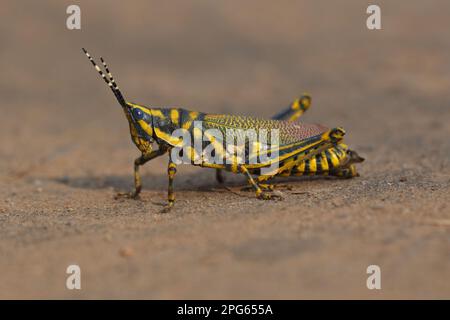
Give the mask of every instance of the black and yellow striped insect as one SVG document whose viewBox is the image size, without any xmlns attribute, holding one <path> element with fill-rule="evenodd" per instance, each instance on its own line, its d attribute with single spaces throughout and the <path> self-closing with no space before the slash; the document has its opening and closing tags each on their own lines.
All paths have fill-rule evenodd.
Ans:
<svg viewBox="0 0 450 320">
<path fill-rule="evenodd" d="M 128 121 L 132 140 L 142 154 L 134 162 L 134 177 L 135 187 L 132 192 L 118 195 L 132 198 L 136 198 L 141 191 L 142 186 L 139 171 L 139 167 L 151 160 L 167 153 L 169 157 L 168 166 L 168 203 L 164 211 L 170 210 L 174 203 L 173 181 L 180 158 L 193 165 L 223 170 L 243 174 L 255 191 L 257 197 L 261 199 L 270 199 L 279 198 L 278 194 L 271 192 L 274 186 L 263 183 L 272 177 L 311 174 L 326 174 L 351 177 L 356 175 L 353 163 L 363 161 L 354 151 L 349 150 L 342 142 L 345 131 L 340 127 L 329 129 L 321 125 L 315 125 L 293 122 L 309 107 L 310 99 L 307 95 L 297 100 L 284 112 L 269 120 L 243 116 L 214 114 L 208 114 L 176 107 L 170 108 L 150 107 L 126 101 L 105 62 L 102 57 L 101 59 L 105 72 L 98 66 L 88 52 L 83 48 L 85 54 L 112 91 L 123 110 Z M 154 143 L 158 146 L 158 150 L 153 150 Z M 277 135 L 266 135 L 269 131 Z M 234 133 L 229 140 L 229 132 Z"/>
</svg>

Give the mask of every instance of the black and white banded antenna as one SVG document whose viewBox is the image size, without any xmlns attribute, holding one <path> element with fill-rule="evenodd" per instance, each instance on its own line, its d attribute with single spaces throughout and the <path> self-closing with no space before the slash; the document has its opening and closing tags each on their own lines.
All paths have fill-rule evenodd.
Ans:
<svg viewBox="0 0 450 320">
<path fill-rule="evenodd" d="M 118 101 L 121 105 L 123 107 L 127 107 L 127 104 L 123 96 L 108 67 L 106 63 L 103 58 L 100 58 L 108 76 L 105 75 L 105 74 L 90 55 L 85 48 L 81 48 L 86 55 L 89 60 L 100 75 L 106 83 L 110 88 Z"/>
</svg>

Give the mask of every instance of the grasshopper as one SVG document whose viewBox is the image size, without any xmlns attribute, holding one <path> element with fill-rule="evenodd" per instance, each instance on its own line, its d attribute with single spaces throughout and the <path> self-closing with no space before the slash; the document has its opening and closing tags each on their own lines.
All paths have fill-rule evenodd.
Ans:
<svg viewBox="0 0 450 320">
<path fill-rule="evenodd" d="M 117 197 L 137 198 L 142 190 L 141 178 L 139 168 L 151 160 L 168 153 L 168 202 L 162 212 L 167 212 L 173 207 L 175 200 L 173 184 L 177 169 L 178 160 L 177 155 L 186 158 L 191 165 L 216 169 L 219 181 L 223 170 L 244 175 L 247 179 L 248 183 L 254 190 L 257 198 L 266 200 L 281 198 L 273 190 L 274 186 L 264 182 L 278 176 L 291 176 L 311 174 L 331 175 L 345 177 L 357 176 L 354 163 L 364 160 L 342 143 L 345 131 L 341 126 L 329 130 L 326 126 L 293 122 L 309 108 L 311 99 L 307 94 L 293 102 L 288 109 L 269 120 L 237 115 L 209 114 L 176 107 L 166 108 L 146 106 L 126 101 L 103 58 L 100 58 L 105 72 L 99 67 L 89 53 L 83 48 L 84 53 L 111 90 L 121 106 L 129 125 L 131 139 L 142 154 L 134 160 L 134 191 L 127 193 L 119 193 Z M 235 145 L 236 137 L 227 140 L 221 133 L 228 137 L 228 131 L 240 132 L 245 129 L 251 133 Z M 192 140 L 177 134 L 182 129 L 192 137 L 202 136 L 201 143 L 201 151 L 193 147 Z M 262 139 L 261 132 L 271 131 L 278 133 L 276 138 Z M 208 135 L 208 130 L 215 130 L 219 135 Z M 205 149 L 213 150 L 209 155 L 205 157 Z M 153 144 L 157 145 L 159 149 L 153 150 Z M 198 124 L 207 131 L 200 130 Z M 253 137 L 251 147 L 249 137 Z"/>
</svg>

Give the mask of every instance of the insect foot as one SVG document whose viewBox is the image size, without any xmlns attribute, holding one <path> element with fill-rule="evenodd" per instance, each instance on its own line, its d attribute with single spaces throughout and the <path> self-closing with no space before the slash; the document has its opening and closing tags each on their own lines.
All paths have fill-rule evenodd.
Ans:
<svg viewBox="0 0 450 320">
<path fill-rule="evenodd" d="M 263 190 L 269 191 L 273 191 L 274 190 L 276 186 L 272 184 L 259 184 L 259 187 Z M 240 191 L 249 192 L 254 190 L 253 186 L 245 186 L 240 189 Z"/>
<path fill-rule="evenodd" d="M 139 200 L 140 198 L 140 197 L 139 193 L 133 192 L 118 192 L 114 197 L 115 200 L 122 199 L 128 199 Z"/>
<path fill-rule="evenodd" d="M 262 191 L 258 196 L 258 199 L 267 200 L 276 200 L 274 201 L 284 200 L 284 195 L 280 192 L 279 191 L 267 192 Z"/>
<path fill-rule="evenodd" d="M 169 213 L 172 209 L 174 205 L 174 202 L 169 202 L 167 205 L 166 204 L 162 210 L 160 210 L 160 213 Z"/>
</svg>

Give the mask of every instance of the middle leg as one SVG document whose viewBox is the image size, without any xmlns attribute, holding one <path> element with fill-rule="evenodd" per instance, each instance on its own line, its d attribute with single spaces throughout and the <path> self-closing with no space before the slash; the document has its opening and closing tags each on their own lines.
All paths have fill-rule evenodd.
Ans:
<svg viewBox="0 0 450 320">
<path fill-rule="evenodd" d="M 169 160 L 168 167 L 167 171 L 169 180 L 168 185 L 168 202 L 167 204 L 162 211 L 164 213 L 169 212 L 172 208 L 174 206 L 175 198 L 173 187 L 174 178 L 177 171 L 177 167 L 175 163 L 173 161 L 171 155 L 169 155 Z"/>
</svg>

